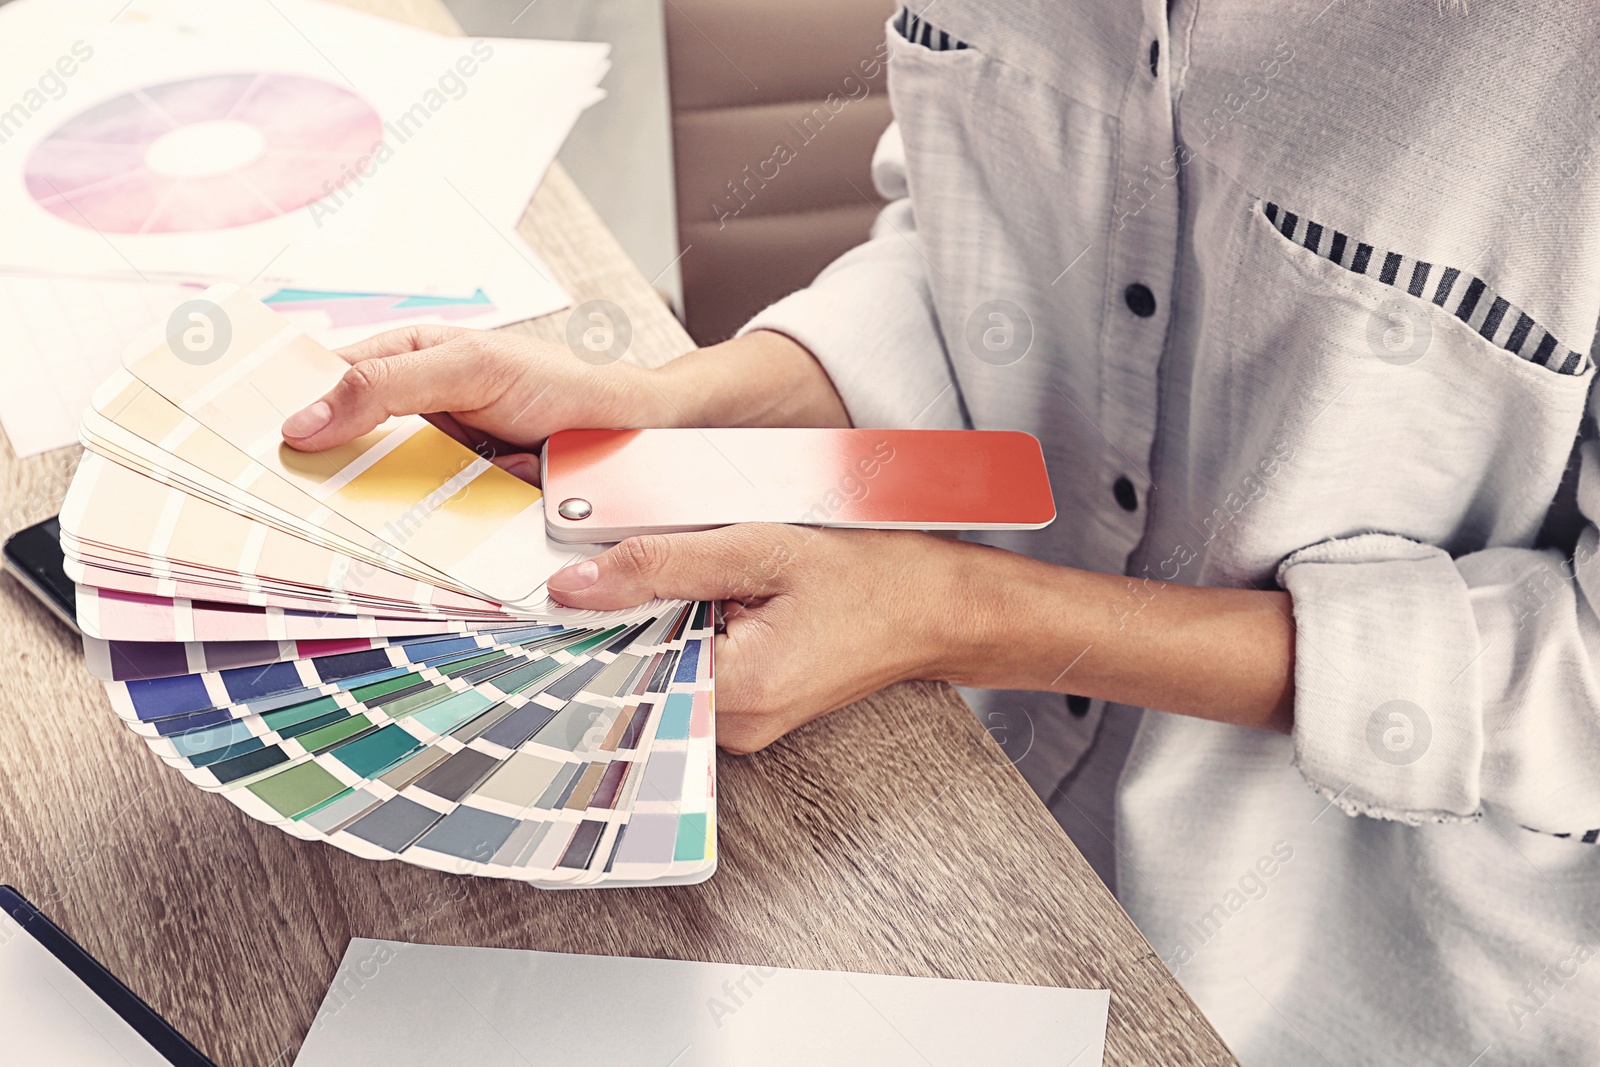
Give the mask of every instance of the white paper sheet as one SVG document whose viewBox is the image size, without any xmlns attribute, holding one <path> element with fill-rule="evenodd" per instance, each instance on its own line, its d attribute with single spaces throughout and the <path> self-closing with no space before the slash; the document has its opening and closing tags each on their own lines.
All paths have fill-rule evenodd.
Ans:
<svg viewBox="0 0 1600 1067">
<path fill-rule="evenodd" d="M 76 443 L 81 415 L 96 387 L 119 366 L 123 348 L 183 302 L 199 295 L 204 286 L 0 273 L 0 424 L 19 458 Z M 422 300 L 272 300 L 286 292 L 274 286 L 252 285 L 251 290 L 327 347 L 337 348 L 382 331 L 420 323 L 442 323 L 484 330 L 551 313 L 571 303 L 545 264 L 515 238 L 528 260 L 503 261 L 482 292 L 482 302 L 426 306 Z"/>
<path fill-rule="evenodd" d="M 426 294 L 465 301 L 481 293 L 485 308 L 417 308 L 403 318 L 346 305 L 284 304 L 283 313 L 331 348 L 389 328 L 434 321 L 486 329 L 559 310 L 571 301 L 512 229 L 581 110 L 604 95 L 596 86 L 608 67 L 608 45 L 587 43 L 447 38 L 317 0 L 115 0 L 16 0 L 0 7 L 0 100 L 22 100 L 24 108 L 0 124 L 0 308 L 0 421 L 19 455 L 35 454 L 76 441 L 78 417 L 94 385 L 113 369 L 124 345 L 182 300 L 213 280 L 231 280 L 263 298 L 283 288 Z M 418 100 L 452 70 L 438 113 L 405 125 L 406 141 L 388 133 L 396 155 L 358 186 L 351 182 L 313 209 L 244 226 L 193 234 L 101 234 L 43 210 L 22 179 L 32 149 L 69 118 L 120 93 L 127 83 L 171 80 L 176 69 L 224 68 L 244 56 L 276 58 L 343 91 L 341 77 L 380 66 L 384 83 L 422 73 Z M 297 225 L 315 230 L 313 242 L 293 236 L 275 247 L 269 235 Z M 413 173 L 389 180 L 403 153 Z M 128 43 L 159 46 L 128 53 Z"/>
<path fill-rule="evenodd" d="M 3 1062 L 17 1064 L 48 1064 L 52 1067 L 170 1067 L 169 1062 L 68 968 L 8 915 L 0 912 L 0 1049 Z"/>
<path fill-rule="evenodd" d="M 1098 1067 L 1102 1062 L 1109 992 L 664 960 L 418 945 L 353 938 L 296 1062 L 296 1067 L 420 1067 L 451 1063 L 488 1067 L 524 1067 L 528 1064 L 653 1064 L 694 1067 L 758 1064 L 768 1067 L 939 1067 L 985 1063 L 1024 1067 Z"/>
</svg>

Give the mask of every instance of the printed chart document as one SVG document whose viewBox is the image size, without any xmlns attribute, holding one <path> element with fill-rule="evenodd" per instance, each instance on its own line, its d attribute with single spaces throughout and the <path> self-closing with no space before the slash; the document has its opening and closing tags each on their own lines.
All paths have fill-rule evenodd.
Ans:
<svg viewBox="0 0 1600 1067">
<path fill-rule="evenodd" d="M 1110 992 L 653 959 L 421 945 L 353 938 L 296 1062 L 296 1067 L 419 1067 L 443 1063 L 470 1063 L 478 1067 L 525 1067 L 530 1063 L 621 1063 L 705 1067 L 729 1065 L 918 1067 L 1002 1063 L 1019 1067 L 1100 1067 Z"/>
<path fill-rule="evenodd" d="M 435 322 L 487 329 L 556 312 L 571 298 L 515 230 L 526 206 L 581 112 L 600 98 L 610 47 L 601 43 L 446 37 L 316 0 L 13 0 L 0 4 L 0 99 L 19 102 L 0 121 L 0 362 L 0 423 L 19 457 L 72 444 L 92 387 L 114 369 L 123 346 L 216 280 L 240 283 L 330 348 L 391 328 Z"/>
</svg>

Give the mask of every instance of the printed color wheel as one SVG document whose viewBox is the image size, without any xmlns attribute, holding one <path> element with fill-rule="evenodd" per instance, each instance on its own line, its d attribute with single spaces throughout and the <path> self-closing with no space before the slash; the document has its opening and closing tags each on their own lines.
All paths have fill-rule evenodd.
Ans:
<svg viewBox="0 0 1600 1067">
<path fill-rule="evenodd" d="M 381 118 L 365 100 L 347 89 L 309 77 L 268 73 L 230 73 L 174 81 L 142 88 L 102 102 L 70 118 L 33 149 L 23 172 L 29 193 L 45 210 L 72 224 L 108 233 L 147 234 L 221 230 L 267 220 L 302 208 L 333 193 L 354 175 L 358 158 L 370 154 L 382 136 Z"/>
</svg>

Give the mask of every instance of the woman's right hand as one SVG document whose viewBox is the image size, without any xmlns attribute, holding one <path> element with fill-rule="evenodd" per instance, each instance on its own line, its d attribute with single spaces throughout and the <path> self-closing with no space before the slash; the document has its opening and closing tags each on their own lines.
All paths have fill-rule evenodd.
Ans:
<svg viewBox="0 0 1600 1067">
<path fill-rule="evenodd" d="M 825 371 L 802 345 L 782 334 L 761 330 L 682 356 L 655 370 L 619 361 L 596 363 L 580 358 L 566 346 L 520 335 L 443 326 L 416 326 L 384 333 L 338 351 L 351 367 L 327 395 L 286 419 L 281 432 L 290 447 L 310 452 L 337 447 L 369 432 L 391 416 L 422 414 L 463 443 L 492 457 L 497 464 L 528 481 L 538 481 L 537 450 L 548 436 L 561 429 L 727 426 L 850 426 L 850 418 Z"/>
<path fill-rule="evenodd" d="M 489 450 L 510 472 L 534 481 L 538 465 L 531 455 L 553 431 L 574 427 L 630 428 L 686 425 L 691 421 L 648 370 L 623 362 L 596 364 L 577 358 L 567 346 L 513 334 L 425 324 L 386 332 L 338 351 L 351 367 L 330 393 L 286 419 L 281 431 L 286 442 L 298 450 L 313 451 L 336 447 L 369 432 L 391 416 L 423 414 L 469 447 Z"/>
</svg>

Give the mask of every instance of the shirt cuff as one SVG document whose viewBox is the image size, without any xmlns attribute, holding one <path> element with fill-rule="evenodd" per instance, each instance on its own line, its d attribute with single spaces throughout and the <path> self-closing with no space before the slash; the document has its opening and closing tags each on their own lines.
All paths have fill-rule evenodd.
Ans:
<svg viewBox="0 0 1600 1067">
<path fill-rule="evenodd" d="M 1392 534 L 1366 534 L 1314 544 L 1287 557 L 1278 569 L 1278 583 L 1291 593 L 1296 631 L 1294 763 L 1313 788 L 1347 812 L 1415 824 L 1472 820 L 1480 815 L 1484 736 L 1476 661 L 1480 642 L 1466 582 L 1450 556 L 1441 549 Z"/>
</svg>

